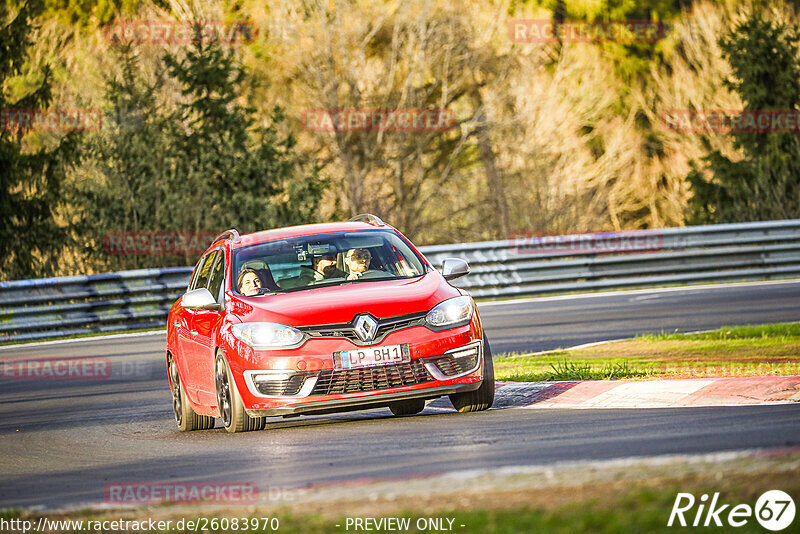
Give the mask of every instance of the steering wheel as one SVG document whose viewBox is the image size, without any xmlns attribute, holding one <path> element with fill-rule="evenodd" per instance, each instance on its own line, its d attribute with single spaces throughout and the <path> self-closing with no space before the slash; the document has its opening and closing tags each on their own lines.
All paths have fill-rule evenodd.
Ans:
<svg viewBox="0 0 800 534">
<path fill-rule="evenodd" d="M 325 276 L 323 274 L 312 267 L 301 265 L 300 267 L 301 271 L 303 270 L 323 276 Z"/>
</svg>

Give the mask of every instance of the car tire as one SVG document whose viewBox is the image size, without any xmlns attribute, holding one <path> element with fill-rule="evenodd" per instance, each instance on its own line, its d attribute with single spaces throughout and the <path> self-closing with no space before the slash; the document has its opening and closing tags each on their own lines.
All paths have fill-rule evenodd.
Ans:
<svg viewBox="0 0 800 534">
<path fill-rule="evenodd" d="M 173 412 L 180 431 L 184 432 L 188 431 L 212 429 L 215 425 L 215 418 L 210 416 L 200 415 L 195 412 L 189 403 L 178 372 L 177 366 L 172 356 L 169 354 L 168 361 L 169 382 L 173 401 Z"/>
<path fill-rule="evenodd" d="M 395 416 L 407 416 L 414 415 L 424 410 L 425 406 L 425 399 L 411 399 L 411 400 L 399 402 L 390 405 L 390 409 Z"/>
<path fill-rule="evenodd" d="M 215 363 L 215 382 L 217 398 L 217 403 L 224 428 L 230 433 L 262 430 L 265 426 L 265 418 L 261 417 L 253 418 L 246 413 L 243 403 L 227 361 L 222 352 L 218 351 Z"/>
<path fill-rule="evenodd" d="M 491 350 L 486 336 L 484 334 L 483 343 L 484 365 L 484 379 L 479 388 L 473 391 L 453 394 L 449 396 L 451 402 L 456 410 L 463 413 L 487 410 L 492 406 L 495 394 L 495 383 L 493 362 Z"/>
</svg>

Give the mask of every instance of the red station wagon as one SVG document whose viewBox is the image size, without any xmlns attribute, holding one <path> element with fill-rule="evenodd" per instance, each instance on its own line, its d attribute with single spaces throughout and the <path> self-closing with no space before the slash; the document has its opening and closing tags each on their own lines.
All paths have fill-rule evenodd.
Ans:
<svg viewBox="0 0 800 534">
<path fill-rule="evenodd" d="M 388 406 L 394 415 L 412 415 L 424 410 L 425 401 L 447 395 L 458 412 L 487 410 L 494 401 L 494 374 L 491 354 L 474 301 L 466 292 L 447 283 L 470 272 L 466 262 L 455 258 L 443 260 L 441 275 L 402 234 L 373 215 L 361 215 L 347 222 L 318 224 L 276 229 L 240 236 L 234 229 L 222 234 L 201 257 L 193 271 L 186 293 L 171 307 L 168 319 L 166 362 L 176 421 L 181 431 L 213 428 L 218 417 L 230 433 L 263 429 L 266 417 L 320 414 Z"/>
</svg>

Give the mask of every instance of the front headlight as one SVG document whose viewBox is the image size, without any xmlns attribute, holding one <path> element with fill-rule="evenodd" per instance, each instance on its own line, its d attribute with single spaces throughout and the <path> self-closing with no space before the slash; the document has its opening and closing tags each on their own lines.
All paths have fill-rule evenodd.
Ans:
<svg viewBox="0 0 800 534">
<path fill-rule="evenodd" d="M 259 350 L 265 350 L 287 348 L 298 344 L 304 339 L 304 334 L 300 331 L 292 327 L 275 323 L 257 322 L 251 322 L 249 323 L 238 323 L 231 326 L 231 331 L 236 338 L 249 345 L 254 349 Z"/>
<path fill-rule="evenodd" d="M 474 302 L 470 296 L 462 296 L 449 299 L 442 302 L 433 308 L 426 316 L 426 321 L 429 326 L 436 328 L 450 327 L 468 323 L 471 319 L 475 310 Z"/>
</svg>

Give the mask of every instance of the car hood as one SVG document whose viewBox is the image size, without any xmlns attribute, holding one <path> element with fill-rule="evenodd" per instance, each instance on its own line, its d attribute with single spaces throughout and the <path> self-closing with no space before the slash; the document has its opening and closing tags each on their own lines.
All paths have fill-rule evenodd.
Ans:
<svg viewBox="0 0 800 534">
<path fill-rule="evenodd" d="M 231 312 L 241 320 L 247 322 L 259 321 L 272 322 L 295 326 L 349 323 L 359 313 L 370 313 L 377 319 L 427 311 L 443 300 L 461 295 L 460 291 L 446 283 L 439 273 L 430 272 L 420 278 L 364 282 L 296 291 L 287 293 L 254 297 L 235 296 Z"/>
</svg>

